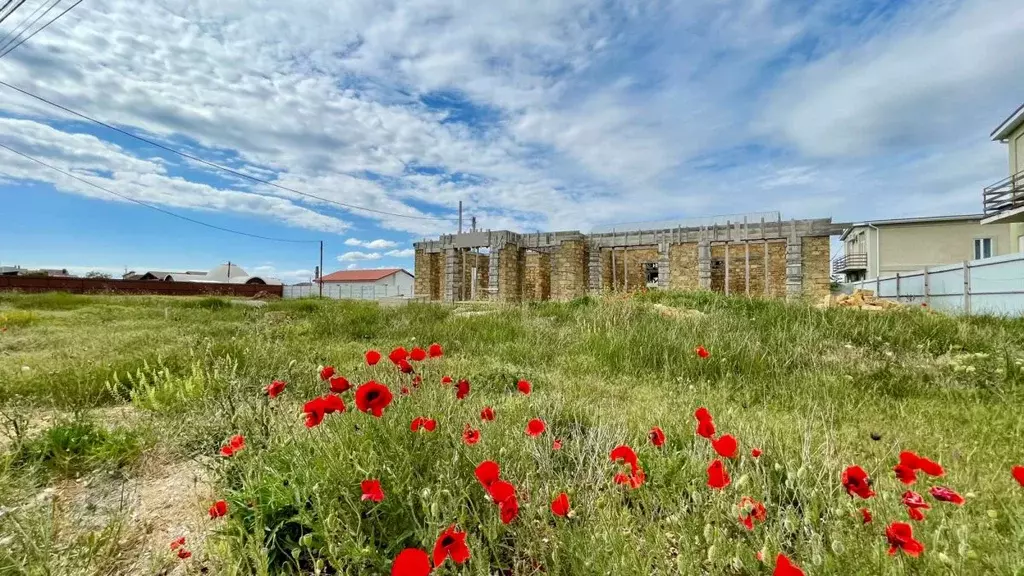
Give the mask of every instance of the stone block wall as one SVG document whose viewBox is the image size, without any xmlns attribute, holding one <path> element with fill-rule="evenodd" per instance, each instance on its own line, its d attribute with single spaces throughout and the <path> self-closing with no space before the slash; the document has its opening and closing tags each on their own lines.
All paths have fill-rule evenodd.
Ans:
<svg viewBox="0 0 1024 576">
<path fill-rule="evenodd" d="M 670 289 L 675 290 L 695 290 L 699 289 L 698 264 L 698 246 L 696 242 L 671 245 L 669 249 Z"/>
<path fill-rule="evenodd" d="M 784 298 L 786 294 L 786 242 L 772 242 L 768 244 L 769 286 L 769 296 L 777 298 Z"/>
<path fill-rule="evenodd" d="M 527 300 L 549 300 L 551 295 L 551 254 L 527 250 L 524 263 L 523 298 Z"/>
<path fill-rule="evenodd" d="M 804 236 L 802 240 L 802 272 L 803 276 L 802 289 L 802 295 L 812 301 L 820 301 L 830 293 L 831 280 L 830 273 L 830 237 L 820 237 Z"/>
<path fill-rule="evenodd" d="M 588 250 L 584 239 L 563 241 L 555 251 L 552 257 L 551 296 L 553 300 L 570 300 L 587 294 Z"/>
<path fill-rule="evenodd" d="M 614 250 L 614 260 L 612 256 L 612 250 L 605 248 L 601 249 L 601 261 L 602 265 L 601 284 L 602 290 L 613 290 L 617 291 L 630 290 L 636 290 L 646 286 L 646 275 L 644 269 L 644 263 L 652 262 L 656 264 L 659 260 L 658 250 L 656 246 L 638 246 L 640 247 L 620 248 Z"/>
<path fill-rule="evenodd" d="M 422 249 L 417 249 L 414 258 L 415 273 L 414 286 L 414 295 L 418 297 L 425 297 L 430 300 L 440 300 L 442 292 L 442 259 L 440 253 L 429 253 Z"/>
<path fill-rule="evenodd" d="M 768 242 L 768 289 L 766 295 L 765 284 L 765 243 L 753 241 L 749 245 L 749 296 L 754 297 L 784 297 L 786 292 L 786 244 L 782 242 Z M 747 258 L 746 245 L 741 242 L 728 244 L 729 295 L 747 295 Z M 711 290 L 725 293 L 725 282 L 726 244 L 716 244 L 711 247 L 711 256 L 714 263 L 712 269 Z"/>
<path fill-rule="evenodd" d="M 506 244 L 497 254 L 499 265 L 498 300 L 505 302 L 519 302 L 522 297 L 522 286 L 523 272 L 525 268 L 525 251 L 514 244 Z"/>
</svg>

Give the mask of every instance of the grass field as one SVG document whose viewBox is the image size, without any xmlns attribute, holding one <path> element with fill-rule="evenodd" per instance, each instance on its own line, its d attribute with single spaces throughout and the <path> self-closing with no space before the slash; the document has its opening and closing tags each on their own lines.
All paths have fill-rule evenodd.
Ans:
<svg viewBox="0 0 1024 576">
<path fill-rule="evenodd" d="M 462 565 L 446 560 L 434 574 L 586 575 L 770 574 L 782 552 L 809 574 L 1024 574 L 1024 489 L 1009 472 L 1024 461 L 1024 322 L 989 318 L 952 318 L 919 310 L 879 313 L 804 307 L 702 294 L 651 293 L 625 299 L 547 303 L 479 312 L 425 305 L 386 309 L 359 302 L 280 301 L 257 307 L 212 299 L 0 294 L 0 574 L 389 574 L 394 556 L 407 547 L 431 552 L 441 531 L 453 524 L 465 532 L 471 557 Z M 348 409 L 309 429 L 303 423 L 303 403 L 328 391 L 317 370 L 331 364 L 356 386 L 373 378 L 390 386 L 395 398 L 379 419 L 357 410 L 352 391 L 341 394 Z M 732 482 L 722 490 L 708 488 L 706 468 L 716 455 L 709 441 L 695 434 L 694 411 L 704 405 L 719 431 L 739 438 L 739 457 L 724 461 Z M 519 497 L 519 516 L 505 525 L 473 471 L 484 460 L 495 460 Z M 385 357 L 394 346 L 420 346 L 442 344 L 445 356 L 414 364 L 424 382 L 407 397 L 398 390 L 409 382 Z M 635 490 L 615 483 L 610 451 L 620 443 L 634 448 L 647 480 Z M 946 470 L 940 479 L 919 473 L 915 486 L 900 484 L 892 469 L 905 449 L 940 462 Z M 886 525 L 909 521 L 925 550 L 918 558 L 887 554 Z M 840 481 L 844 467 L 857 464 L 869 472 L 875 497 L 850 498 Z M 737 507 L 744 495 L 765 504 L 764 521 L 745 529 Z M 924 521 L 910 521 L 900 495 L 917 490 L 931 506 Z M 385 496 L 381 503 L 360 500 L 362 480 L 378 479 Z M 966 497 L 964 506 L 934 500 L 928 491 L 946 485 Z M 570 517 L 554 517 L 548 505 L 562 491 L 570 498 Z M 217 452 L 235 434 L 244 434 L 246 447 L 228 459 Z M 472 391 L 460 401 L 443 376 L 469 379 Z M 436 431 L 413 433 L 409 424 L 417 416 L 437 419 Z M 537 438 L 523 432 L 531 418 L 544 419 L 547 429 Z M 218 498 L 227 501 L 227 515 L 211 520 L 206 510 Z M 275 379 L 288 382 L 285 391 L 272 400 L 262 390 Z M 169 544 L 183 535 L 192 557 L 181 560 Z M 386 359 L 372 368 L 363 360 L 367 349 L 381 350 Z M 656 448 L 647 438 L 654 425 L 664 430 L 666 443 Z M 480 442 L 467 446 L 462 435 L 467 424 L 480 431 Z M 520 378 L 533 383 L 529 396 L 516 390 Z M 492 406 L 496 419 L 482 423 L 480 410 Z M 860 508 L 867 507 L 875 519 L 863 524 Z M 711 352 L 705 360 L 693 353 L 700 344 Z"/>
</svg>

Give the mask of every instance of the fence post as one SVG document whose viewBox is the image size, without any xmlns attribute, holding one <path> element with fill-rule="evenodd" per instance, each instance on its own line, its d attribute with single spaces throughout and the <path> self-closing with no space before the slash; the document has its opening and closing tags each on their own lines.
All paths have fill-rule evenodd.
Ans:
<svg viewBox="0 0 1024 576">
<path fill-rule="evenodd" d="M 930 297 L 930 279 L 929 274 L 928 267 L 924 267 L 923 273 L 924 295 L 923 293 L 925 303 L 931 306 Z"/>
<path fill-rule="evenodd" d="M 899 302 L 901 295 L 901 277 L 898 271 L 896 274 L 896 301 Z"/>
<path fill-rule="evenodd" d="M 963 287 L 964 297 L 964 313 L 969 315 L 971 311 L 970 276 L 970 263 L 966 259 L 963 263 L 963 273 L 964 283 Z"/>
</svg>

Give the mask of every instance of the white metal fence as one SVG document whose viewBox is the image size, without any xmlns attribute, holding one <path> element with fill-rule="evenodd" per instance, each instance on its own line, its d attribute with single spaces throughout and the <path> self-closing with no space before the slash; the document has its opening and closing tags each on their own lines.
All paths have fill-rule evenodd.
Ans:
<svg viewBox="0 0 1024 576">
<path fill-rule="evenodd" d="M 911 303 L 926 303 L 934 309 L 967 314 L 990 314 L 1004 316 L 1024 316 L 1024 252 L 926 269 L 914 272 L 842 284 L 843 292 L 850 293 L 856 289 L 874 290 L 876 296 Z"/>
<path fill-rule="evenodd" d="M 360 285 L 356 286 L 350 285 L 325 283 L 323 289 L 324 298 L 375 300 L 386 298 L 407 298 L 413 296 L 410 294 L 400 294 L 397 287 L 370 285 Z M 319 296 L 319 285 L 311 286 L 283 286 L 283 298 L 288 299 Z"/>
</svg>

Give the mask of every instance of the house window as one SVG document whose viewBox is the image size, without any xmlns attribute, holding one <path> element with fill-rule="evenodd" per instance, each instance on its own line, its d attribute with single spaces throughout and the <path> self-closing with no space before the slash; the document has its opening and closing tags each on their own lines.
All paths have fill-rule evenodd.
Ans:
<svg viewBox="0 0 1024 576">
<path fill-rule="evenodd" d="M 658 263 L 654 262 L 644 262 L 643 266 L 645 277 L 645 282 L 648 287 L 652 287 L 657 286 L 659 279 Z"/>
<path fill-rule="evenodd" d="M 993 257 L 993 238 L 976 238 L 974 241 L 974 259 L 981 259 Z"/>
</svg>

